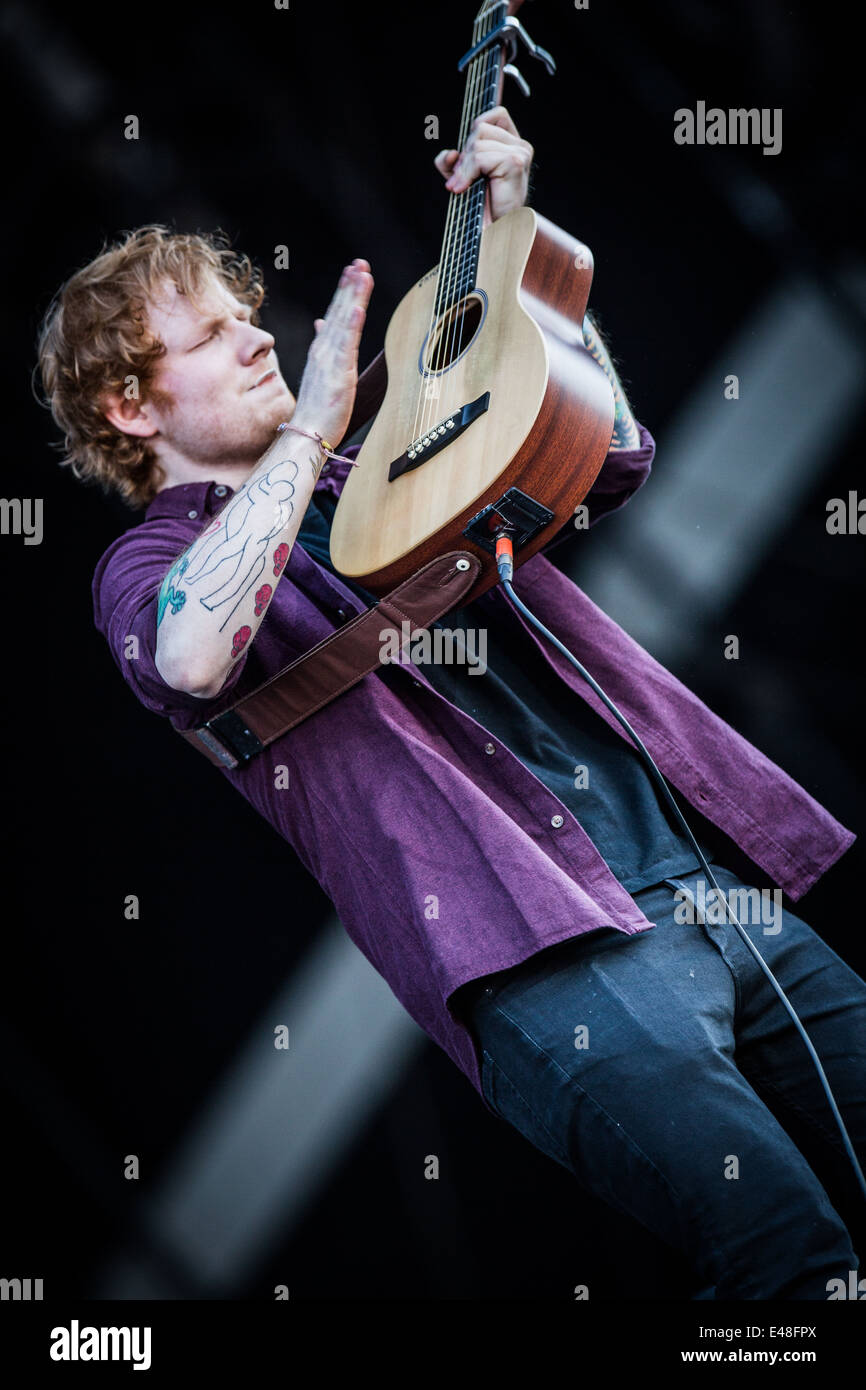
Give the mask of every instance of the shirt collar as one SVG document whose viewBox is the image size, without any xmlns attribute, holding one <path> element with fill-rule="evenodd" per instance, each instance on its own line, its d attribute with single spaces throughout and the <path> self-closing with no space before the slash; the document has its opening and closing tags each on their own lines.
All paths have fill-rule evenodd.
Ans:
<svg viewBox="0 0 866 1390">
<path fill-rule="evenodd" d="M 235 491 L 231 486 L 211 480 L 177 485 L 161 490 L 145 510 L 145 520 L 172 516 L 196 520 L 213 515 Z M 313 491 L 330 492 L 336 500 L 340 494 L 340 486 L 349 470 L 351 464 L 328 458 L 324 463 Z M 355 459 L 360 449 L 360 445 L 348 445 L 343 451 L 346 458 Z"/>
<path fill-rule="evenodd" d="M 160 491 L 146 509 L 145 520 L 165 517 L 179 517 L 191 519 L 203 519 L 214 514 L 235 490 L 230 486 L 212 480 L 175 485 Z"/>
</svg>

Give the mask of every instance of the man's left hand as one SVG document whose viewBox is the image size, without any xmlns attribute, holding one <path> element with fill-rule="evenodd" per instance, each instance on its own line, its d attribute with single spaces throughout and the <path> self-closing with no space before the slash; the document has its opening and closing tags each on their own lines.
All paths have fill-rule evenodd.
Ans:
<svg viewBox="0 0 866 1390">
<path fill-rule="evenodd" d="M 521 138 L 508 111 L 501 105 L 481 114 L 472 124 L 464 151 L 442 150 L 435 160 L 435 165 L 446 179 L 446 187 L 453 193 L 461 193 L 482 174 L 487 176 L 491 221 L 525 204 L 528 192 L 530 168 L 534 154 L 533 145 Z"/>
</svg>

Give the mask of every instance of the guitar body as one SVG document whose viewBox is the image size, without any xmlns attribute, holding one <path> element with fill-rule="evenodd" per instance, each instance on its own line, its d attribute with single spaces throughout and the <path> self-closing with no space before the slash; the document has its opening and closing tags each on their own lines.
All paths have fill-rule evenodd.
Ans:
<svg viewBox="0 0 866 1390">
<path fill-rule="evenodd" d="M 614 427 L 614 396 L 607 376 L 583 346 L 581 328 L 592 278 L 592 257 L 587 247 L 526 206 L 494 221 L 482 231 L 475 284 L 453 308 L 433 323 L 438 266 L 423 277 L 403 299 L 389 322 L 384 349 L 389 381 L 385 397 L 345 483 L 331 529 L 330 551 L 335 569 L 377 595 L 383 595 L 430 560 L 450 550 L 469 550 L 483 561 L 480 577 L 463 601 L 468 603 L 498 581 L 494 555 L 462 533 L 475 516 L 514 487 L 554 514 L 553 518 L 515 550 L 515 565 L 521 564 L 557 533 L 589 491 L 607 455 Z M 461 426 L 461 410 L 473 402 L 476 414 Z M 400 459 L 403 472 L 388 479 Z M 406 454 L 418 442 L 415 462 Z"/>
</svg>

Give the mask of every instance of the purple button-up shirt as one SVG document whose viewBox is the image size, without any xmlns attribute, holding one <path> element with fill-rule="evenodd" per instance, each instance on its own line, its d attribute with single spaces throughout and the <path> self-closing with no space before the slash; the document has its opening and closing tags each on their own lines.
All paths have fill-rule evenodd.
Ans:
<svg viewBox="0 0 866 1390">
<path fill-rule="evenodd" d="M 218 769 L 283 836 L 332 900 L 346 931 L 418 1024 L 448 1053 L 482 1096 L 479 1059 L 471 1032 L 449 1009 L 449 996 L 469 980 L 516 965 L 547 946 L 605 926 L 633 935 L 654 928 L 610 870 L 573 814 L 502 743 L 430 686 L 419 667 L 390 665 L 391 678 L 369 675 L 238 770 Z M 635 728 L 668 781 L 796 901 L 856 838 L 805 790 L 713 712 L 601 610 L 541 552 L 517 569 L 514 590 L 581 660 Z M 194 728 L 235 702 L 365 607 L 351 589 L 295 544 L 260 627 L 217 697 L 205 701 L 166 686 L 155 666 L 157 595 L 168 568 L 220 510 L 233 489 L 208 480 L 165 488 L 148 507 L 144 521 L 116 538 L 98 562 L 93 581 L 94 617 L 124 677 L 142 703 L 182 729 Z M 647 478 L 656 447 L 643 425 L 638 450 L 611 452 L 586 500 L 590 524 L 624 504 Z M 561 679 L 626 741 L 624 730 L 579 675 L 494 589 L 475 602 L 479 627 L 494 604 L 524 626 Z M 315 485 L 338 496 L 350 465 L 329 460 Z"/>
</svg>

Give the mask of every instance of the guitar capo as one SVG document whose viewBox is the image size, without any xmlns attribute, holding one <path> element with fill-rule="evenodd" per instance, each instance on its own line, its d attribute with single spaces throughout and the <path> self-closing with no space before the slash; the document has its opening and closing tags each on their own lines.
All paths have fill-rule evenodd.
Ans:
<svg viewBox="0 0 866 1390">
<path fill-rule="evenodd" d="M 458 63 L 458 71 L 462 72 L 470 63 L 492 44 L 499 43 L 503 44 L 507 50 L 508 62 L 503 70 L 505 74 L 514 77 L 525 97 L 530 95 L 530 89 L 522 75 L 513 63 L 518 47 L 518 38 L 525 44 L 531 56 L 542 62 L 552 76 L 556 70 L 555 61 L 547 51 L 534 43 L 520 21 L 516 16 L 507 16 L 504 21 L 464 54 Z"/>
</svg>

